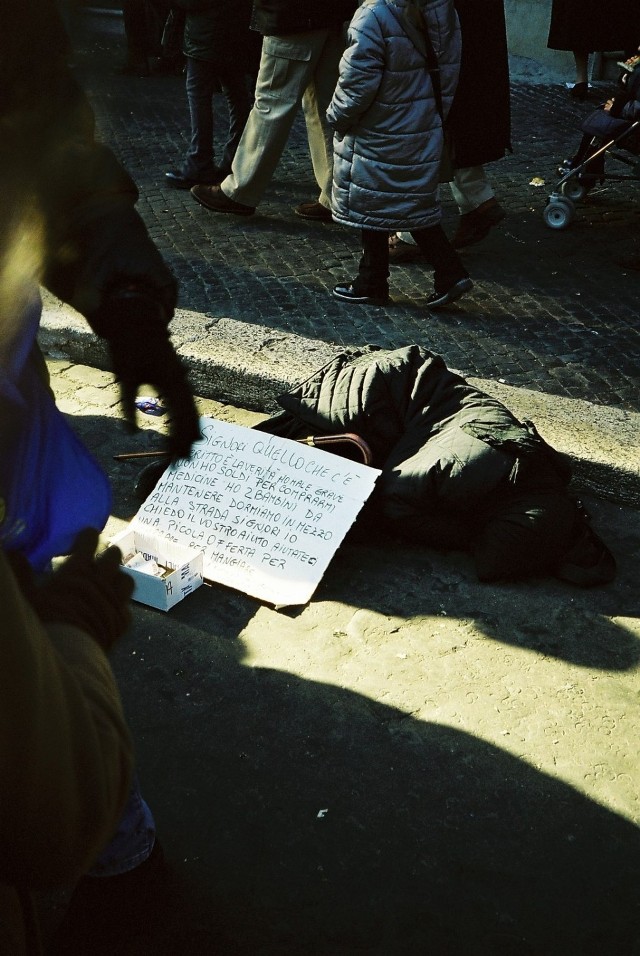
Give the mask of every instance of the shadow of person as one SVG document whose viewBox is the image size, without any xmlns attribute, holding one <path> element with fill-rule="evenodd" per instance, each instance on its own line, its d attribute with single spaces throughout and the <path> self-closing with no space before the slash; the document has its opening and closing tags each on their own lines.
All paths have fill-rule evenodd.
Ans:
<svg viewBox="0 0 640 956">
<path fill-rule="evenodd" d="M 424 720 L 353 691 L 244 661 L 244 642 L 236 639 L 254 602 L 230 591 L 201 589 L 170 620 L 139 607 L 131 639 L 117 651 L 115 665 L 135 739 L 143 787 L 184 888 L 167 917 L 158 954 L 237 953 L 265 956 L 416 956 L 496 956 L 534 954 L 541 956 L 632 956 L 629 923 L 638 912 L 637 889 L 640 873 L 640 832 L 634 824 L 590 799 L 574 787 L 472 734 Z M 585 764 L 584 774 L 610 773 L 604 756 L 600 769 Z M 276 644 L 281 637 L 276 626 L 260 638 Z"/>
<path fill-rule="evenodd" d="M 345 601 L 355 607 L 372 609 L 379 615 L 406 620 L 427 615 L 466 622 L 480 635 L 509 647 L 527 648 L 540 654 L 592 669 L 622 671 L 635 669 L 640 661 L 640 644 L 637 633 L 625 626 L 624 617 L 638 618 L 637 582 L 639 568 L 640 524 L 632 520 L 633 512 L 625 512 L 608 502 L 593 503 L 593 510 L 608 523 L 608 533 L 618 561 L 617 580 L 606 587 L 584 590 L 547 576 L 520 581 L 486 584 L 476 580 L 471 557 L 463 553 L 443 553 L 397 540 L 384 540 L 378 544 L 346 543 L 335 556 L 314 598 Z"/>
</svg>

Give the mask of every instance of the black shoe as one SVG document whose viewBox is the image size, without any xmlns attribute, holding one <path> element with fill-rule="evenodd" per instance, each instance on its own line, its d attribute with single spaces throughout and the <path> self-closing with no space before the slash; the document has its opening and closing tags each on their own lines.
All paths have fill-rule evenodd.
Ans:
<svg viewBox="0 0 640 956">
<path fill-rule="evenodd" d="M 389 303 L 389 298 L 388 293 L 377 295 L 364 294 L 357 291 L 352 284 L 347 285 L 338 285 L 333 288 L 333 296 L 343 301 L 358 304 L 368 304 L 382 306 Z"/>
<path fill-rule="evenodd" d="M 195 179 L 185 176 L 180 172 L 176 170 L 170 170 L 165 173 L 165 184 L 176 189 L 190 190 L 193 186 L 200 185 L 211 185 L 218 184 L 225 178 L 225 174 L 220 171 L 210 175 Z"/>
<path fill-rule="evenodd" d="M 587 82 L 580 82 L 574 84 L 569 90 L 570 97 L 581 101 L 587 100 L 590 92 L 589 86 Z"/>
<path fill-rule="evenodd" d="M 471 279 L 467 277 L 456 282 L 445 291 L 441 292 L 434 291 L 427 299 L 427 306 L 432 309 L 442 307 L 454 302 L 473 288 L 473 283 Z"/>
</svg>

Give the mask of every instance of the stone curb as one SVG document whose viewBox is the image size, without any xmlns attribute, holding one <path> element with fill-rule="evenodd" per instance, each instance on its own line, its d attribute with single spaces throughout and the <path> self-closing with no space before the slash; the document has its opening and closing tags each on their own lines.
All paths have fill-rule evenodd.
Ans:
<svg viewBox="0 0 640 956">
<path fill-rule="evenodd" d="M 188 368 L 195 395 L 255 411 L 271 413 L 277 409 L 277 397 L 339 355 L 357 351 L 227 318 L 214 319 L 198 313 L 178 309 L 174 342 Z M 573 484 L 576 491 L 595 495 L 626 506 L 640 507 L 640 414 L 522 388 L 509 386 L 507 382 L 467 377 L 469 383 L 501 400 L 519 419 L 531 419 L 547 442 L 571 458 L 574 473 Z M 93 334 L 82 317 L 55 299 L 46 295 L 39 343 L 48 356 L 68 358 L 75 363 L 109 370 L 109 358 L 104 342 Z"/>
</svg>

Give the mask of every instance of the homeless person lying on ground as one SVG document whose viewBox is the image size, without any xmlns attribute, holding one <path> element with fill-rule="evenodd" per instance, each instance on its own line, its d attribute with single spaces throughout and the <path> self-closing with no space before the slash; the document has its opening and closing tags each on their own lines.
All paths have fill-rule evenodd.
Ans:
<svg viewBox="0 0 640 956">
<path fill-rule="evenodd" d="M 519 422 L 499 401 L 476 389 L 447 368 L 442 358 L 416 345 L 395 351 L 369 353 L 352 360 L 342 355 L 278 400 L 285 411 L 258 425 L 259 429 L 290 438 L 351 432 L 360 435 L 372 449 L 373 466 L 383 471 L 357 525 L 363 530 L 372 527 L 379 538 L 380 530 L 438 549 L 471 551 L 479 580 L 488 582 L 551 574 L 577 585 L 592 586 L 609 582 L 615 575 L 615 559 L 589 526 L 587 514 L 567 490 L 571 470 L 563 458 L 540 437 L 531 422 Z"/>
</svg>

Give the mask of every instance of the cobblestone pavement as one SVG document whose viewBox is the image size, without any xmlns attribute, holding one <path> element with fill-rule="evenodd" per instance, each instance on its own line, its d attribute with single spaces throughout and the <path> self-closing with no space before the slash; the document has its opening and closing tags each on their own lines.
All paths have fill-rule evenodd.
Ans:
<svg viewBox="0 0 640 956">
<path fill-rule="evenodd" d="M 116 75 L 125 48 L 118 17 L 91 16 L 85 20 L 76 58 L 78 75 L 87 89 L 96 112 L 100 134 L 126 165 L 140 188 L 139 210 L 180 281 L 180 307 L 216 318 L 227 317 L 344 346 L 379 345 L 387 349 L 417 342 L 443 355 L 448 366 L 469 375 L 636 411 L 640 409 L 640 340 L 638 314 L 639 272 L 620 264 L 627 256 L 640 256 L 640 182 L 608 183 L 590 194 L 570 228 L 558 232 L 545 226 L 542 215 L 559 160 L 573 152 L 579 140 L 581 120 L 595 106 L 571 102 L 563 86 L 512 83 L 513 154 L 489 167 L 500 200 L 509 216 L 483 243 L 463 253 L 476 287 L 457 307 L 429 315 L 423 303 L 431 288 L 431 275 L 419 264 L 392 269 L 392 305 L 386 308 L 347 306 L 331 298 L 330 289 L 336 281 L 353 277 L 359 255 L 357 231 L 330 224 L 311 224 L 292 213 L 296 203 L 316 196 L 302 121 L 298 121 L 271 185 L 255 216 L 247 219 L 213 214 L 197 204 L 189 193 L 164 187 L 164 171 L 181 163 L 188 139 L 188 116 L 183 77 L 157 75 L 145 78 Z M 445 228 L 452 229 L 457 211 L 444 187 Z M 220 130 L 225 122 L 225 104 L 219 98 Z"/>
</svg>

